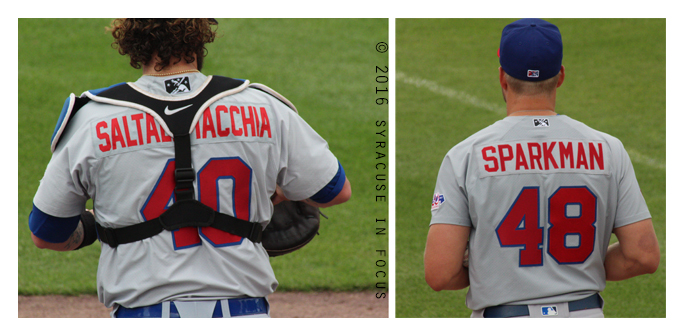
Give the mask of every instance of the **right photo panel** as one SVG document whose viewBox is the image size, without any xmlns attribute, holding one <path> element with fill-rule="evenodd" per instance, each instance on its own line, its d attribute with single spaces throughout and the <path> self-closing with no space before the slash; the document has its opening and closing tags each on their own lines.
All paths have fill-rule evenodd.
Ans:
<svg viewBox="0 0 684 336">
<path fill-rule="evenodd" d="M 666 19 L 521 19 L 396 19 L 396 318 L 455 317 L 546 318 L 569 317 L 666 317 L 666 280 Z"/>
</svg>

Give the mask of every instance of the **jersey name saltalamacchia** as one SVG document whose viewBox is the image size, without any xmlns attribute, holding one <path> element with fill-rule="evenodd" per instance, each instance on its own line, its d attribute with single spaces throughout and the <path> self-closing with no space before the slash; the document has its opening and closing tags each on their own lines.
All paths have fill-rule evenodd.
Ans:
<svg viewBox="0 0 684 336">
<path fill-rule="evenodd" d="M 216 139 L 221 141 L 230 140 L 231 137 L 241 141 L 257 141 L 266 139 L 270 140 L 273 136 L 269 115 L 268 106 L 250 105 L 218 105 L 206 109 L 196 124 L 193 138 L 198 140 L 203 139 Z M 152 115 L 140 111 L 133 113 L 128 113 L 101 120 L 96 120 L 91 123 L 93 140 L 99 150 L 95 152 L 98 156 L 106 156 L 144 148 L 149 145 L 164 143 L 172 144 L 173 139 L 164 130 Z"/>
</svg>

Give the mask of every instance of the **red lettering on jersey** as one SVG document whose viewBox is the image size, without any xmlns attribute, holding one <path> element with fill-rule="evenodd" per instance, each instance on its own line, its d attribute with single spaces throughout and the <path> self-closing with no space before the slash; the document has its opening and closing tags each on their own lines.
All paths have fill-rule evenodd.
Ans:
<svg viewBox="0 0 684 336">
<path fill-rule="evenodd" d="M 111 145 L 108 133 L 105 133 L 101 132 L 101 128 L 106 128 L 108 127 L 106 121 L 102 121 L 96 124 L 96 133 L 98 138 L 102 140 L 105 140 L 105 145 L 101 144 L 100 143 L 99 148 L 102 152 L 106 152 L 111 149 Z"/>
<path fill-rule="evenodd" d="M 574 168 L 574 159 L 572 147 L 572 142 L 568 142 L 567 148 L 563 142 L 559 142 L 560 162 L 561 168 L 565 168 L 565 163 L 567 158 L 568 160 L 569 158 L 570 168 Z"/>
<path fill-rule="evenodd" d="M 239 136 L 243 134 L 243 130 L 241 129 L 237 129 L 235 126 L 234 117 L 234 113 L 236 113 L 240 114 L 240 110 L 237 106 L 231 105 L 229 109 L 230 110 L 231 124 L 231 130 L 232 128 L 234 136 Z M 243 110 L 244 112 L 244 107 Z"/>
<path fill-rule="evenodd" d="M 194 132 L 196 135 L 196 139 L 200 139 L 202 138 L 201 134 L 200 125 L 199 121 L 195 124 L 195 128 Z"/>
<path fill-rule="evenodd" d="M 216 107 L 216 124 L 217 132 L 220 137 L 225 137 L 229 135 L 230 135 L 230 128 L 228 128 L 222 129 L 221 124 L 221 113 L 228 113 L 228 111 L 227 107 L 223 105 L 220 105 Z"/>
<path fill-rule="evenodd" d="M 126 145 L 124 141 L 123 135 L 120 128 L 119 123 L 117 118 L 113 118 L 111 121 L 112 129 L 112 137 L 113 149 L 116 150 L 117 148 L 117 142 L 121 142 L 121 147 L 125 149 Z"/>
<path fill-rule="evenodd" d="M 143 135 L 140 122 L 143 117 L 143 113 L 140 113 L 138 114 L 131 115 L 131 119 L 135 121 L 136 122 L 137 132 L 137 138 L 141 146 L 142 145 L 144 144 Z"/>
<path fill-rule="evenodd" d="M 595 169 L 595 161 L 600 170 L 604 170 L 604 161 L 603 157 L 602 144 L 600 143 L 597 144 L 598 148 L 598 153 L 593 143 L 590 142 L 589 145 L 590 167 L 591 170 Z"/>
<path fill-rule="evenodd" d="M 516 170 L 520 170 L 520 167 L 524 167 L 528 171 L 529 167 L 521 144 L 516 144 Z"/>
<path fill-rule="evenodd" d="M 261 128 L 259 136 L 263 137 L 265 132 L 268 131 L 268 137 L 271 138 L 271 132 L 270 123 L 266 109 L 264 107 L 260 107 L 261 121 Z"/>
<path fill-rule="evenodd" d="M 531 169 L 535 169 L 535 161 L 536 161 L 539 168 L 537 169 L 544 169 L 541 163 L 542 153 L 541 147 L 539 143 L 535 143 L 531 142 L 532 143 L 528 143 L 528 147 L 530 162 L 530 167 Z M 534 154 L 533 148 L 536 148 L 536 154 Z"/>
<path fill-rule="evenodd" d="M 548 148 L 546 142 L 543 143 L 543 154 L 545 165 L 545 170 L 549 170 L 549 163 L 551 160 L 554 169 L 558 169 L 558 166 L 553 156 L 552 151 L 555 146 L 556 142 L 554 141 L 555 142 L 551 142 L 550 146 Z"/>
<path fill-rule="evenodd" d="M 203 116 L 203 126 L 202 124 L 203 131 L 203 138 L 207 138 L 207 133 L 211 132 L 212 134 L 212 138 L 216 138 L 216 133 L 213 120 L 211 116 L 211 113 L 209 108 L 208 108 L 204 111 Z"/>
<path fill-rule="evenodd" d="M 161 137 L 162 142 L 169 142 L 173 141 L 173 138 L 167 134 L 165 130 L 162 127 L 161 129 L 161 133 L 160 131 Z"/>
<path fill-rule="evenodd" d="M 151 143 L 151 137 L 155 137 L 157 143 L 161 142 L 157 128 L 155 120 L 153 116 L 149 114 L 145 114 L 146 116 L 146 125 L 147 143 Z"/>
<path fill-rule="evenodd" d="M 604 158 L 603 143 L 598 141 L 592 142 L 583 142 L 575 140 L 539 142 L 534 141 L 524 142 L 515 142 L 508 144 L 489 145 L 480 149 L 483 161 L 482 166 L 487 173 L 506 172 L 506 161 L 515 161 L 515 171 L 536 170 L 547 171 L 561 169 L 595 170 L 604 171 L 606 164 Z M 513 162 L 507 166 L 513 171 Z M 555 150 L 558 143 L 558 151 Z"/>
<path fill-rule="evenodd" d="M 501 144 L 503 145 L 498 145 L 499 156 L 499 160 L 501 164 L 501 171 L 506 171 L 506 166 L 505 168 L 506 161 L 511 161 L 513 158 L 513 151 L 511 146 L 507 144 Z M 507 149 L 509 155 L 507 155 L 507 156 L 503 154 L 503 149 Z"/>
<path fill-rule="evenodd" d="M 123 120 L 124 130 L 128 147 L 135 146 L 139 145 L 138 144 L 136 140 L 131 140 L 130 136 L 130 132 L 129 130 L 126 116 L 123 116 Z"/>
<path fill-rule="evenodd" d="M 493 167 L 490 166 L 486 164 L 485 163 L 484 167 L 487 172 L 496 172 L 498 169 L 498 162 L 495 157 L 491 157 L 487 155 L 486 151 L 491 151 L 493 155 L 497 152 L 494 146 L 489 146 L 482 149 L 482 155 L 484 160 L 487 161 L 492 161 L 493 163 Z"/>
<path fill-rule="evenodd" d="M 586 155 L 583 144 L 582 142 L 579 142 L 578 145 L 577 165 L 577 169 L 579 169 L 583 165 L 585 169 L 589 169 L 587 162 Z"/>
<path fill-rule="evenodd" d="M 247 113 L 244 112 L 244 107 L 241 107 L 243 114 L 242 120 L 243 122 L 244 136 L 247 137 L 249 132 L 248 131 L 247 125 L 250 125 L 252 137 L 257 135 L 255 128 L 254 110 L 252 106 L 248 106 L 248 109 L 249 117 L 247 117 Z"/>
<path fill-rule="evenodd" d="M 254 136 L 259 136 L 260 132 L 260 129 L 261 125 L 260 120 L 257 109 L 256 107 L 253 107 L 253 111 L 254 113 L 253 115 L 255 120 L 256 132 Z"/>
</svg>

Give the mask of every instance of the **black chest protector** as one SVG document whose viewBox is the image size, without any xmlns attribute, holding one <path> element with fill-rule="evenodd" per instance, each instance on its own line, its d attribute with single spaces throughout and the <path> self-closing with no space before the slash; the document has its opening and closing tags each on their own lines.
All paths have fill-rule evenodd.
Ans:
<svg viewBox="0 0 684 336">
<path fill-rule="evenodd" d="M 142 240 L 156 235 L 165 230 L 173 231 L 185 227 L 210 227 L 245 238 L 257 243 L 262 241 L 262 226 L 258 223 L 253 223 L 218 212 L 196 200 L 195 201 L 193 184 L 196 175 L 192 166 L 190 136 L 197 116 L 203 112 L 210 104 L 223 97 L 240 91 L 247 86 L 249 82 L 218 76 L 212 76 L 211 80 L 200 92 L 189 98 L 182 100 L 159 100 L 140 92 L 129 85 L 118 85 L 88 98 L 100 102 L 139 109 L 161 119 L 173 136 L 175 155 L 175 203 L 158 217 L 147 221 L 123 228 L 113 229 L 97 225 L 98 237 L 114 249 L 119 245 Z"/>
</svg>

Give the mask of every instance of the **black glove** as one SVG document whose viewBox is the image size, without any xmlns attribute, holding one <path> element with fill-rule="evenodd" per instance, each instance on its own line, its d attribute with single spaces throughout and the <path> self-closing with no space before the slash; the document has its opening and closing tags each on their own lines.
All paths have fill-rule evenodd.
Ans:
<svg viewBox="0 0 684 336">
<path fill-rule="evenodd" d="M 273 215 L 269 224 L 265 229 L 263 233 L 262 245 L 271 257 L 283 255 L 298 250 L 310 242 L 318 233 L 320 221 L 320 213 L 318 208 L 299 201 L 283 201 L 275 205 Z"/>
</svg>

